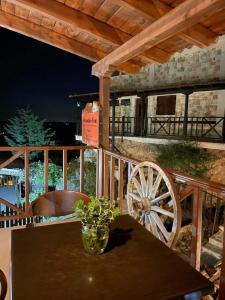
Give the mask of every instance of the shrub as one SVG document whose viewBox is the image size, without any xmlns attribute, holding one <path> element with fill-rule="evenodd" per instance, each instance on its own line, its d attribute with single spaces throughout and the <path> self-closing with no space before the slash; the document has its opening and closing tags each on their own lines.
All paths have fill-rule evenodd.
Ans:
<svg viewBox="0 0 225 300">
<path fill-rule="evenodd" d="M 172 168 L 178 171 L 184 172 L 195 176 L 202 177 L 206 177 L 207 172 L 210 167 L 210 163 L 213 157 L 206 150 L 199 148 L 197 144 L 192 142 L 187 142 L 183 141 L 178 143 L 171 143 L 167 145 L 161 145 L 157 147 L 156 157 L 157 163 L 163 167 L 168 168 Z"/>
</svg>

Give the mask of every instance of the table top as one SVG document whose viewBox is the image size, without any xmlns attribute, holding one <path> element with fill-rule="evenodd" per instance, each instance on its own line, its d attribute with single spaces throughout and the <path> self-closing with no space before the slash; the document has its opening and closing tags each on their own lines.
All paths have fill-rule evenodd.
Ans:
<svg viewBox="0 0 225 300">
<path fill-rule="evenodd" d="M 12 231 L 12 300 L 19 300 L 63 300 L 71 300 L 75 299 L 84 300 L 90 299 L 94 300 L 139 299 L 159 300 L 166 299 L 183 299 L 184 294 L 189 297 L 184 299 L 197 299 L 195 295 L 203 296 L 212 292 L 212 284 L 173 252 L 133 219 L 128 216 L 120 216 L 113 224 L 108 245 L 105 253 L 97 256 L 92 256 L 84 252 L 81 237 L 81 222 L 76 222 L 47 226 L 17 230 Z"/>
</svg>

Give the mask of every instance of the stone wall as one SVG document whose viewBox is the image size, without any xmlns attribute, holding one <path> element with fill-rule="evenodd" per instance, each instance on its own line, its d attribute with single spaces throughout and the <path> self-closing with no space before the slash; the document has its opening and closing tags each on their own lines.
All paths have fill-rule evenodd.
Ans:
<svg viewBox="0 0 225 300">
<path fill-rule="evenodd" d="M 189 116 L 196 117 L 206 116 L 209 117 L 214 117 L 216 116 L 221 117 L 224 115 L 225 103 L 225 91 L 211 91 L 207 92 L 197 92 L 190 95 L 189 100 Z M 176 105 L 175 116 L 180 117 L 184 115 L 184 110 L 185 96 L 182 94 L 176 94 Z M 148 116 L 156 116 L 157 96 L 149 96 L 148 99 Z"/>
<path fill-rule="evenodd" d="M 192 47 L 192 49 L 187 49 L 180 53 L 175 54 L 168 63 L 161 65 L 149 65 L 140 73 L 133 75 L 124 75 L 116 76 L 111 78 L 111 90 L 130 90 L 134 88 L 141 89 L 145 89 L 158 88 L 172 86 L 178 86 L 191 84 L 195 84 L 225 80 L 225 36 L 222 36 L 215 45 L 202 49 L 197 48 L 199 47 Z M 201 92 L 190 94 L 189 105 L 189 116 L 195 117 L 199 116 L 208 117 L 212 117 L 216 116 L 220 117 L 224 116 L 225 106 L 225 91 L 211 91 L 207 92 Z M 136 102 L 137 96 L 130 96 L 131 102 L 130 106 L 116 106 L 116 116 L 135 117 L 136 115 Z M 175 116 L 184 116 L 184 106 L 185 96 L 182 94 L 176 94 L 176 109 Z M 148 109 L 147 113 L 148 117 L 156 115 L 157 100 L 157 96 L 150 96 L 148 99 Z M 119 101 L 121 102 L 122 97 Z"/>
<path fill-rule="evenodd" d="M 167 64 L 152 64 L 145 67 L 140 73 L 132 75 L 123 75 L 112 77 L 111 82 L 111 90 L 121 90 L 158 88 L 179 85 L 196 84 L 209 82 L 213 82 L 221 80 L 225 80 L 225 35 L 219 38 L 217 43 L 211 46 L 201 49 L 195 46 L 190 49 L 186 49 L 181 53 L 176 53 Z"/>
</svg>

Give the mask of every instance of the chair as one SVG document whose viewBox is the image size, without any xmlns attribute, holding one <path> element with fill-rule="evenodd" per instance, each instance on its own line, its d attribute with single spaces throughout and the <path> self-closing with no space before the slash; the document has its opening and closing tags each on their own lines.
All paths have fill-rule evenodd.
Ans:
<svg viewBox="0 0 225 300">
<path fill-rule="evenodd" d="M 33 216 L 55 217 L 62 216 L 74 213 L 74 210 L 73 205 L 75 201 L 82 200 L 86 203 L 90 201 L 90 198 L 85 194 L 79 192 L 63 190 L 59 190 L 55 191 L 51 191 L 39 196 L 38 198 L 31 203 L 32 213 Z"/>
<path fill-rule="evenodd" d="M 7 290 L 7 281 L 5 275 L 1 269 L 0 271 L 0 300 L 4 300 L 6 296 Z"/>
</svg>

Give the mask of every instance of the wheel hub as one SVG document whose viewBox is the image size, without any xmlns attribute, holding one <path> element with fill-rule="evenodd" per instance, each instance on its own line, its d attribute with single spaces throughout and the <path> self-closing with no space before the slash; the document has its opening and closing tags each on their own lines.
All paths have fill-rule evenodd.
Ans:
<svg viewBox="0 0 225 300">
<path fill-rule="evenodd" d="M 150 212 L 151 210 L 151 204 L 149 199 L 147 198 L 142 198 L 141 200 L 141 204 L 144 211 L 146 212 Z"/>
</svg>

